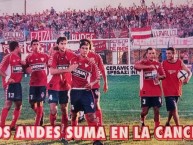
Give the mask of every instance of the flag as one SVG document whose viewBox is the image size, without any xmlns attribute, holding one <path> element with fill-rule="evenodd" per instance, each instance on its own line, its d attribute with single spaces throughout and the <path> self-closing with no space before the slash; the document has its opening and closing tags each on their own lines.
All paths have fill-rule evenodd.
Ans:
<svg viewBox="0 0 193 145">
<path fill-rule="evenodd" d="M 151 36 L 152 31 L 151 33 L 151 27 L 144 27 L 142 28 L 131 28 L 131 33 L 130 31 L 131 35 L 131 38 L 134 39 L 144 39 L 152 37 Z"/>
</svg>

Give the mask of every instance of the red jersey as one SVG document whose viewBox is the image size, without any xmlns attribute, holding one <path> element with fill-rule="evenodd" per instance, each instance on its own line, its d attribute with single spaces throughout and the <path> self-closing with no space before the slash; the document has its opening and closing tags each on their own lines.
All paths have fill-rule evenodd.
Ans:
<svg viewBox="0 0 193 145">
<path fill-rule="evenodd" d="M 82 88 L 84 89 L 86 85 L 87 84 L 91 82 L 94 82 L 94 81 L 99 79 L 99 74 L 97 66 L 95 64 L 91 64 L 87 58 L 82 58 L 79 56 L 77 57 L 73 59 L 72 58 L 71 64 L 78 64 L 78 68 L 74 71 L 72 73 L 72 88 L 78 88 L 82 89 Z M 92 81 L 91 80 L 91 78 L 93 78 Z"/>
<path fill-rule="evenodd" d="M 48 89 L 51 90 L 61 91 L 65 90 L 69 90 L 71 88 L 69 88 L 71 84 L 71 73 L 64 73 L 62 74 L 57 74 L 49 76 L 48 81 Z M 71 51 L 69 50 L 64 51 L 66 52 L 61 52 L 59 51 L 55 53 L 51 57 L 49 61 L 49 66 L 54 68 L 61 69 L 65 69 L 69 67 L 70 61 L 73 58 L 77 56 Z"/>
<path fill-rule="evenodd" d="M 88 58 L 93 59 L 94 59 L 94 61 L 99 70 L 102 74 L 105 74 L 105 70 L 103 62 L 101 56 L 98 54 L 93 52 L 89 52 L 88 54 Z M 100 81 L 97 82 L 99 83 L 97 83 L 92 87 L 95 88 L 100 88 Z M 91 82 L 96 78 L 91 77 Z"/>
<path fill-rule="evenodd" d="M 27 66 L 30 66 L 32 70 L 31 76 L 30 79 L 30 86 L 46 86 L 47 84 L 47 68 L 48 58 L 47 54 L 43 53 L 33 53 L 29 54 L 26 58 L 26 62 Z"/>
<path fill-rule="evenodd" d="M 18 55 L 14 53 L 9 53 L 11 54 L 6 55 L 3 59 L 0 65 L 0 70 L 6 74 L 8 77 L 9 75 L 11 79 L 12 78 L 15 82 L 16 83 L 20 83 L 22 79 L 23 71 L 23 69 L 21 63 L 21 59 Z M 8 84 L 5 81 L 5 77 L 3 77 L 3 88 L 6 88 Z"/>
<path fill-rule="evenodd" d="M 160 88 L 159 84 L 155 84 L 154 81 L 155 76 L 153 76 L 158 74 L 163 76 L 164 72 L 162 68 L 160 63 L 156 61 L 154 61 L 146 60 L 146 59 L 141 61 L 138 63 L 145 65 L 153 65 L 158 69 L 145 69 L 141 70 L 140 75 L 140 97 L 157 97 L 162 96 L 161 88 Z"/>
<path fill-rule="evenodd" d="M 182 83 L 177 77 L 177 75 L 178 71 L 182 69 L 182 62 L 179 58 L 175 63 L 171 63 L 166 60 L 162 62 L 162 65 L 166 75 L 166 77 L 162 82 L 163 89 L 164 95 L 165 97 L 170 96 L 181 96 L 182 94 Z"/>
</svg>

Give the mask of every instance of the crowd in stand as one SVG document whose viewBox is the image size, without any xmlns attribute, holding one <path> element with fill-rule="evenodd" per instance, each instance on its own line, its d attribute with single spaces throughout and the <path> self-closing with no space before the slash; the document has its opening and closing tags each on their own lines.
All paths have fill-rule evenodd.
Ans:
<svg viewBox="0 0 193 145">
<path fill-rule="evenodd" d="M 125 29 L 129 31 L 129 27 L 141 27 L 150 26 L 153 28 L 157 29 L 178 28 L 178 37 L 184 37 L 193 36 L 193 6 L 188 4 L 177 6 L 173 6 L 173 3 L 170 3 L 170 6 L 166 6 L 164 3 L 161 5 L 155 5 L 152 1 L 152 5 L 147 7 L 143 2 L 141 6 L 137 6 L 134 4 L 130 7 L 125 7 L 120 5 L 116 8 L 111 7 L 110 5 L 103 9 L 93 8 L 89 10 L 68 10 L 61 12 L 56 12 L 53 7 L 49 10 L 46 10 L 41 13 L 30 14 L 24 15 L 14 14 L 11 16 L 5 14 L 0 17 L 0 30 L 6 31 L 21 30 L 25 32 L 26 36 L 29 35 L 30 31 L 38 30 L 51 29 L 57 31 L 63 30 L 67 30 L 73 32 L 94 32 L 100 38 L 105 38 L 110 37 L 106 35 L 108 31 L 113 30 Z"/>
</svg>

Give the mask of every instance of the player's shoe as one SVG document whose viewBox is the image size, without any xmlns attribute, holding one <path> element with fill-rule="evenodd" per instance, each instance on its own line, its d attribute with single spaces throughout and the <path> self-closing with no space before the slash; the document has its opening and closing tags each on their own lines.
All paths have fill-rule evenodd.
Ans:
<svg viewBox="0 0 193 145">
<path fill-rule="evenodd" d="M 64 138 L 60 138 L 59 141 L 61 141 L 63 145 L 68 145 L 68 141 Z"/>
<path fill-rule="evenodd" d="M 44 122 L 44 113 L 43 111 L 42 116 L 40 122 L 40 126 L 43 126 Z"/>
<path fill-rule="evenodd" d="M 169 122 L 166 122 L 165 126 L 171 126 Z"/>
<path fill-rule="evenodd" d="M 101 141 L 97 140 L 93 142 L 93 145 L 103 145 L 103 143 Z"/>
<path fill-rule="evenodd" d="M 85 121 L 85 119 L 84 114 L 82 117 L 81 115 L 78 119 L 78 123 L 80 123 L 84 121 Z"/>
<path fill-rule="evenodd" d="M 141 128 L 145 126 L 145 123 L 141 121 L 140 122 L 140 126 Z"/>
<path fill-rule="evenodd" d="M 17 126 L 16 128 L 16 126 L 13 126 L 9 129 L 12 131 L 16 131 Z"/>
</svg>

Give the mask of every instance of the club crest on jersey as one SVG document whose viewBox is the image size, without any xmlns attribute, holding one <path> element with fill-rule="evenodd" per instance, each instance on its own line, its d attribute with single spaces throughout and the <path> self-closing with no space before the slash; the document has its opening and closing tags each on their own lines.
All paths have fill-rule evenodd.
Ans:
<svg viewBox="0 0 193 145">
<path fill-rule="evenodd" d="M 42 62 L 43 60 L 44 62 L 44 58 L 40 58 Z"/>
<path fill-rule="evenodd" d="M 11 70 L 15 73 L 22 73 L 23 71 L 23 70 L 22 66 L 18 65 L 19 66 L 13 66 L 13 70 Z"/>
<path fill-rule="evenodd" d="M 45 94 L 43 91 L 41 94 L 42 99 L 43 97 L 44 99 Z"/>
<path fill-rule="evenodd" d="M 86 79 L 88 72 L 85 71 L 78 68 L 76 70 L 72 72 L 73 75 L 83 79 Z"/>
<path fill-rule="evenodd" d="M 93 110 L 94 108 L 94 104 L 95 103 L 91 102 L 91 105 L 90 105 Z"/>
<path fill-rule="evenodd" d="M 178 72 L 175 70 L 168 70 L 168 73 L 171 74 Z"/>
</svg>

